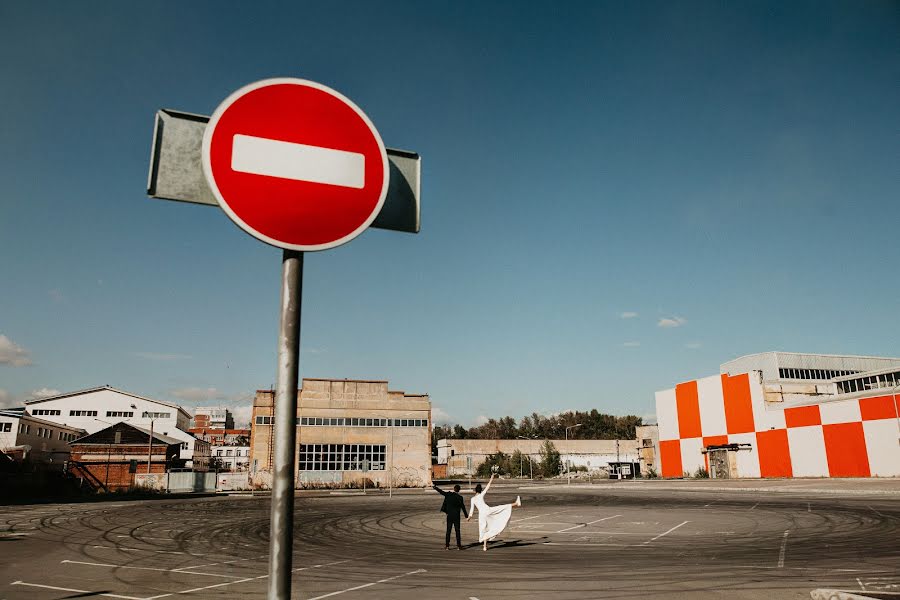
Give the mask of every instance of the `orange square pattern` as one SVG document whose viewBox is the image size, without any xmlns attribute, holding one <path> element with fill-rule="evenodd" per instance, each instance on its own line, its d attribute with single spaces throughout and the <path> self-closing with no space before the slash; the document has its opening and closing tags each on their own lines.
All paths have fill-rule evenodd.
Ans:
<svg viewBox="0 0 900 600">
<path fill-rule="evenodd" d="M 676 400 L 679 429 L 679 437 L 682 439 L 702 437 L 697 381 L 691 381 L 686 383 L 678 384 L 675 389 L 676 393 Z"/>
<path fill-rule="evenodd" d="M 784 410 L 785 421 L 788 428 L 809 426 L 822 424 L 819 406 L 812 406 L 789 408 Z"/>
<path fill-rule="evenodd" d="M 749 380 L 749 374 L 744 374 L 732 377 L 722 373 L 722 382 L 727 430 L 728 434 L 751 433 L 755 431 Z"/>
<path fill-rule="evenodd" d="M 892 396 L 883 396 L 879 397 L 860 399 L 859 402 L 862 420 L 866 421 L 869 420 L 890 419 L 897 418 L 896 408 Z"/>
<path fill-rule="evenodd" d="M 823 425 L 825 447 L 830 476 L 835 477 L 870 477 L 869 463 L 863 427 L 861 422 Z"/>
<path fill-rule="evenodd" d="M 786 429 L 776 429 L 756 433 L 761 477 L 792 477 L 792 464 Z"/>
<path fill-rule="evenodd" d="M 662 477 L 682 477 L 683 473 L 680 440 L 659 441 L 660 446 L 661 474 Z"/>
</svg>

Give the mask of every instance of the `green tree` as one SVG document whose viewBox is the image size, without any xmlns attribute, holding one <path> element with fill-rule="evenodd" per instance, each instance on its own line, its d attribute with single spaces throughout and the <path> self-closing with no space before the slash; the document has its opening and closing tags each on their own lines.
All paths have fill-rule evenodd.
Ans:
<svg viewBox="0 0 900 600">
<path fill-rule="evenodd" d="M 539 464 L 541 473 L 545 477 L 552 477 L 558 475 L 560 471 L 561 459 L 560 454 L 553 443 L 548 438 L 540 448 L 541 460 Z"/>
<path fill-rule="evenodd" d="M 488 477 L 492 474 L 494 466 L 498 467 L 497 475 L 509 475 L 511 471 L 510 456 L 501 451 L 495 454 L 488 455 L 484 461 L 478 466 L 476 474 L 480 477 Z"/>
</svg>

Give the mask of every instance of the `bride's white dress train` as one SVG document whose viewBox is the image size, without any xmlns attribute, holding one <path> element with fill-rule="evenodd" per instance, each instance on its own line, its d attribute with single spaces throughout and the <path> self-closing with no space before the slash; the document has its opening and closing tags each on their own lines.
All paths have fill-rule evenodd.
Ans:
<svg viewBox="0 0 900 600">
<path fill-rule="evenodd" d="M 472 496 L 469 514 L 471 515 L 477 507 L 478 511 L 479 533 L 479 542 L 490 541 L 505 529 L 510 519 L 514 504 L 505 504 L 492 507 L 487 504 L 484 499 L 486 491 Z"/>
</svg>

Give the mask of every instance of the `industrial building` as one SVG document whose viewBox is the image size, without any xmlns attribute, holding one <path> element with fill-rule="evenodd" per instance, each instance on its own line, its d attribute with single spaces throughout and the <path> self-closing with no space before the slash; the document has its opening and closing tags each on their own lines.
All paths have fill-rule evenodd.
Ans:
<svg viewBox="0 0 900 600">
<path fill-rule="evenodd" d="M 387 381 L 370 381 L 335 379 L 304 379 L 298 392 L 297 441 L 297 485 L 359 485 L 364 478 L 381 487 L 423 487 L 431 484 L 431 404 L 428 396 L 389 390 Z M 259 390 L 255 396 L 251 421 L 250 468 L 253 485 L 266 487 L 270 485 L 273 459 L 274 421 L 274 390 Z"/>
<path fill-rule="evenodd" d="M 197 407 L 195 410 L 193 427 L 203 429 L 217 429 L 221 430 L 228 429 L 234 429 L 235 425 L 232 413 L 225 407 L 218 406 L 214 407 Z"/>
<path fill-rule="evenodd" d="M 656 393 L 660 472 L 663 477 L 681 477 L 705 468 L 714 478 L 759 477 L 873 477 L 900 476 L 900 412 L 897 392 L 900 387 L 900 359 L 860 356 L 842 356 L 769 352 L 741 357 L 721 365 L 719 375 L 688 381 Z"/>
<path fill-rule="evenodd" d="M 540 451 L 546 440 L 540 439 L 443 439 L 438 441 L 438 464 L 447 465 L 446 477 L 465 476 L 474 475 L 480 465 L 490 456 L 502 452 L 510 456 L 518 450 L 524 455 L 525 461 L 520 467 L 520 474 L 527 477 L 530 473 L 531 461 L 540 462 L 542 459 Z M 560 455 L 561 463 L 571 468 L 584 467 L 591 471 L 605 471 L 615 476 L 621 471 L 624 476 L 638 475 L 640 470 L 637 440 L 565 440 L 555 439 L 551 441 Z"/>
<path fill-rule="evenodd" d="M 33 464 L 47 467 L 54 466 L 62 469 L 69 458 L 70 442 L 84 435 L 85 431 L 81 428 L 62 425 L 56 422 L 33 416 L 21 409 L 2 409 L 0 413 L 0 451 L 20 462 L 27 461 Z"/>
<path fill-rule="evenodd" d="M 176 404 L 144 397 L 107 386 L 102 386 L 53 396 L 25 401 L 26 412 L 33 416 L 58 424 L 85 430 L 88 433 L 94 433 L 116 423 L 123 422 L 147 429 L 168 437 L 178 439 L 180 443 L 180 457 L 186 467 L 201 471 L 209 468 L 209 444 L 188 433 L 192 417 L 186 410 Z"/>
</svg>

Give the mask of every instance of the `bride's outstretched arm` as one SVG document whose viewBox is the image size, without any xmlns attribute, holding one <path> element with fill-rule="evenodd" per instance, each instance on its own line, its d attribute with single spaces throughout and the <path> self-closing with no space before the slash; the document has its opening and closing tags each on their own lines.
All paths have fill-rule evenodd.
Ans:
<svg viewBox="0 0 900 600">
<path fill-rule="evenodd" d="M 483 493 L 485 494 L 487 493 L 494 478 L 495 474 L 492 473 L 492 474 L 489 481 L 486 486 Z"/>
<path fill-rule="evenodd" d="M 474 497 L 473 497 L 470 502 L 470 506 L 469 513 L 466 517 L 467 521 L 471 520 L 472 516 L 475 514 L 475 510 Z"/>
</svg>

